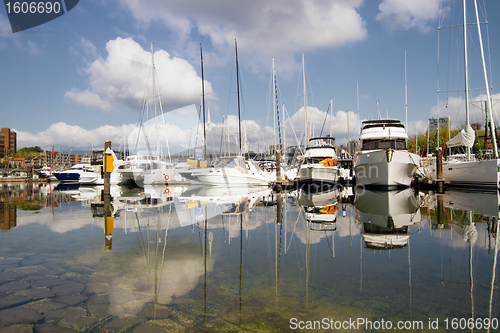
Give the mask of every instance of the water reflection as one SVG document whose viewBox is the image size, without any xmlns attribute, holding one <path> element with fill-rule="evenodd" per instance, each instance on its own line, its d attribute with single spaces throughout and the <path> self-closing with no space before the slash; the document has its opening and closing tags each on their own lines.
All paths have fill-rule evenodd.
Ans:
<svg viewBox="0 0 500 333">
<path fill-rule="evenodd" d="M 410 226 L 417 222 L 421 221 L 419 198 L 413 189 L 409 188 L 401 191 L 380 191 L 358 190 L 354 203 L 356 210 L 356 219 L 362 224 L 363 232 L 363 237 L 368 248 L 383 249 L 401 248 L 407 245 L 410 234 Z"/>
<path fill-rule="evenodd" d="M 444 319 L 456 317 L 493 318 L 498 316 L 496 301 L 496 267 L 498 248 L 498 194 L 447 192 L 443 196 L 411 190 L 382 192 L 368 191 L 353 193 L 351 188 L 310 189 L 278 194 L 266 189 L 214 187 L 185 187 L 147 186 L 143 189 L 112 186 L 107 203 L 101 186 L 68 189 L 35 185 L 30 189 L 16 185 L 2 191 L 2 205 L 12 205 L 8 225 L 15 226 L 0 234 L 0 328 L 18 324 L 29 324 L 37 331 L 72 329 L 79 331 L 148 331 L 156 328 L 170 331 L 233 330 L 285 331 L 290 329 L 290 319 L 307 320 L 366 318 L 370 320 L 422 320 L 428 326 L 428 317 Z M 39 314 L 35 321 L 4 321 L 3 313 L 7 310 L 25 314 L 26 308 L 41 309 L 40 301 L 58 309 L 32 310 Z M 71 313 L 82 310 L 78 321 Z M 35 210 L 20 209 L 32 206 L 39 207 Z M 44 296 L 29 296 L 36 291 Z"/>
</svg>

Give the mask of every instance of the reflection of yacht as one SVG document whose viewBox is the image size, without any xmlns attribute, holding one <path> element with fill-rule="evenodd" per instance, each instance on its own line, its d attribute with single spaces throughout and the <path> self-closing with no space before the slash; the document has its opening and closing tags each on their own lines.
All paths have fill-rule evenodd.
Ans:
<svg viewBox="0 0 500 333">
<path fill-rule="evenodd" d="M 206 205 L 207 207 L 206 218 L 208 219 L 221 214 L 240 214 L 256 205 L 261 199 L 267 197 L 272 190 L 268 188 L 256 187 L 242 187 L 220 186 L 199 186 L 193 185 L 188 188 L 178 197 L 179 201 L 185 203 L 189 210 L 194 210 L 196 214 L 194 219 L 199 221 L 205 217 L 196 210 Z M 191 215 L 185 218 L 192 220 L 193 218 Z"/>
<path fill-rule="evenodd" d="M 338 203 L 341 192 L 341 187 L 334 187 L 324 191 L 307 191 L 302 188 L 299 192 L 298 202 L 304 209 L 306 220 L 311 223 L 309 228 L 316 230 L 335 230 L 335 224 L 337 217 Z"/>
<path fill-rule="evenodd" d="M 489 217 L 493 217 L 500 218 L 500 196 L 498 191 L 492 192 L 464 191 L 448 191 L 443 195 L 443 200 L 444 206 L 449 208 L 467 211 L 471 211 L 485 215 Z"/>
<path fill-rule="evenodd" d="M 250 160 L 246 160 L 241 156 L 237 156 L 235 157 L 222 157 L 220 163 L 212 168 L 202 168 L 193 170 L 189 170 L 181 172 L 181 175 L 193 183 L 200 183 L 206 185 L 246 186 L 268 186 L 273 180 L 271 175 L 261 170 L 257 164 Z"/>
<path fill-rule="evenodd" d="M 403 191 L 360 191 L 356 196 L 354 204 L 356 209 L 356 219 L 363 223 L 363 236 L 367 247 L 382 248 L 405 247 L 409 238 L 409 226 L 421 220 L 418 201 L 413 190 L 409 188 Z"/>
<path fill-rule="evenodd" d="M 176 193 L 168 187 L 164 186 L 145 185 L 144 188 L 122 188 L 122 192 L 118 200 L 120 202 L 125 205 L 126 211 L 141 211 L 159 208 L 166 205 L 171 204 Z"/>
<path fill-rule="evenodd" d="M 361 132 L 361 153 L 355 157 L 355 164 L 354 168 L 356 180 L 356 184 L 383 188 L 406 187 L 410 186 L 420 161 L 420 157 L 407 151 L 406 144 L 407 134 L 404 125 L 398 120 L 371 120 L 369 121 L 364 121 Z"/>
</svg>

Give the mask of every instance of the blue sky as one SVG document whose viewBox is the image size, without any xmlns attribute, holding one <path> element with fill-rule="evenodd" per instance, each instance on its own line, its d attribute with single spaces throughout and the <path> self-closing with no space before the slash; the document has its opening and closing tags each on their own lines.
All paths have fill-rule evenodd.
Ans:
<svg viewBox="0 0 500 333">
<path fill-rule="evenodd" d="M 273 111 L 271 91 L 271 63 L 274 56 L 279 89 L 279 104 L 284 103 L 290 119 L 286 121 L 287 144 L 296 144 L 292 124 L 300 141 L 304 134 L 303 97 L 301 65 L 302 53 L 305 57 L 307 97 L 311 127 L 318 136 L 331 100 L 333 98 L 333 116 L 327 118 L 324 133 L 331 129 L 339 144 L 345 144 L 348 136 L 347 115 L 349 110 L 349 138 L 359 136 L 357 84 L 359 88 L 359 120 L 377 118 L 377 100 L 381 116 L 405 120 L 405 50 L 407 65 L 408 108 L 409 132 L 424 131 L 428 117 L 450 116 L 453 124 L 464 123 L 463 95 L 437 94 L 438 72 L 441 90 L 463 89 L 461 56 L 447 30 L 440 35 L 445 47 L 440 46 L 441 57 L 438 71 L 438 34 L 440 0 L 271 0 L 233 1 L 85 0 L 65 15 L 43 25 L 13 34 L 4 8 L 0 9 L 0 72 L 2 125 L 18 132 L 18 147 L 38 145 L 45 149 L 61 146 L 63 151 L 72 147 L 82 150 L 102 145 L 108 138 L 116 149 L 137 123 L 150 63 L 150 42 L 154 43 L 156 67 L 164 109 L 171 110 L 193 104 L 199 107 L 201 98 L 200 41 L 203 47 L 205 87 L 212 123 L 210 131 L 219 143 L 223 119 L 235 130 L 237 110 L 234 50 L 234 38 L 237 38 L 241 81 L 242 114 L 250 149 L 257 150 L 269 145 L 273 130 Z M 492 94 L 496 99 L 495 83 L 499 74 L 498 48 L 500 3 L 496 0 L 477 1 L 487 9 L 491 70 Z M 170 118 L 167 111 L 165 118 L 173 151 L 189 147 L 189 130 L 180 130 L 179 116 Z M 471 87 L 484 87 L 477 41 L 471 44 Z M 443 26 L 460 19 L 461 2 L 443 0 Z M 483 123 L 479 109 L 470 121 Z M 471 25 L 469 34 L 477 39 L 477 28 Z M 471 98 L 478 98 L 485 91 L 472 91 Z M 197 124 L 196 116 L 186 117 L 186 121 Z M 474 13 L 469 11 L 468 20 L 475 22 Z M 467 0 L 470 10 L 475 2 Z M 486 44 L 486 28 L 483 28 L 484 39 Z"/>
</svg>

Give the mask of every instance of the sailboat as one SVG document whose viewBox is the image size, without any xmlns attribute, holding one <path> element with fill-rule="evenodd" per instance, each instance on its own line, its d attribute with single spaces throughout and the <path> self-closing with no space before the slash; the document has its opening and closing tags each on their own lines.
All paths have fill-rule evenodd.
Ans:
<svg viewBox="0 0 500 333">
<path fill-rule="evenodd" d="M 307 106 L 307 98 L 305 80 L 305 72 L 304 55 L 302 55 L 302 66 L 303 76 L 304 98 L 305 120 L 305 134 L 307 147 L 306 148 L 303 161 L 298 170 L 298 178 L 301 183 L 307 183 L 334 184 L 338 182 L 341 174 L 341 169 L 337 162 L 337 158 L 335 146 L 335 139 L 329 136 L 323 137 L 319 137 L 309 138 L 309 132 Z"/>
<path fill-rule="evenodd" d="M 239 96 L 239 72 L 237 50 L 237 44 L 235 39 L 236 66 L 238 99 L 239 140 L 239 146 L 240 154 L 237 156 L 223 157 L 218 164 L 211 168 L 203 168 L 182 172 L 182 174 L 190 183 L 207 185 L 240 186 L 268 186 L 273 180 L 271 175 L 260 168 L 257 163 L 245 159 L 241 154 L 242 150 L 241 127 L 240 105 Z"/>
<path fill-rule="evenodd" d="M 465 80 L 465 96 L 466 126 L 458 135 L 447 142 L 447 146 L 466 146 L 466 153 L 462 159 L 450 157 L 449 160 L 443 163 L 443 178 L 450 183 L 450 186 L 482 188 L 497 190 L 500 184 L 500 160 L 498 157 L 495 126 L 492 114 L 492 107 L 487 74 L 481 32 L 477 6 L 477 0 L 474 0 L 476 19 L 476 23 L 478 30 L 478 34 L 487 99 L 487 111 L 492 133 L 493 150 L 494 154 L 492 159 L 484 160 L 476 160 L 470 151 L 475 139 L 474 133 L 469 122 L 469 94 L 467 44 L 466 0 L 463 0 L 463 19 L 464 41 L 464 58 Z M 431 176 L 435 173 L 431 172 Z"/>
<path fill-rule="evenodd" d="M 161 114 L 163 120 L 163 113 L 161 98 L 158 87 L 154 60 L 153 43 L 151 43 L 151 63 L 152 95 L 148 97 L 148 87 L 146 87 L 141 113 L 141 123 L 138 130 L 136 144 L 139 140 L 141 131 L 147 147 L 147 152 L 139 152 L 126 158 L 123 165 L 119 167 L 118 171 L 122 177 L 121 183 L 135 184 L 141 187 L 145 185 L 160 184 L 173 181 L 180 178 L 175 171 L 174 164 L 166 160 L 161 151 L 159 127 L 164 131 L 166 127 L 164 121 L 162 127 L 157 124 L 157 119 Z M 148 115 L 150 107 L 154 113 L 154 125 L 156 141 L 156 152 L 152 151 L 147 137 L 152 133 L 147 133 L 147 128 L 143 122 Z"/>
</svg>

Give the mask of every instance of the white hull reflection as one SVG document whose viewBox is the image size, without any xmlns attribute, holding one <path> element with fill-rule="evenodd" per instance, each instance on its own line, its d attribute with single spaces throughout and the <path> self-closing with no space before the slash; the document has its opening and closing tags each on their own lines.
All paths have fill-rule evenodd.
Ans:
<svg viewBox="0 0 500 333">
<path fill-rule="evenodd" d="M 360 191 L 356 195 L 354 204 L 356 209 L 356 219 L 364 225 L 362 231 L 366 247 L 383 249 L 400 248 L 406 246 L 410 235 L 409 230 L 409 226 L 421 221 L 420 206 L 413 190 L 409 188 L 402 191 Z"/>
</svg>

